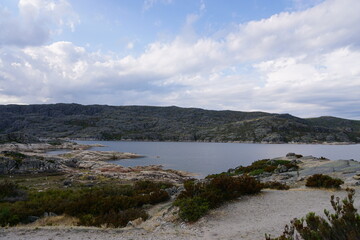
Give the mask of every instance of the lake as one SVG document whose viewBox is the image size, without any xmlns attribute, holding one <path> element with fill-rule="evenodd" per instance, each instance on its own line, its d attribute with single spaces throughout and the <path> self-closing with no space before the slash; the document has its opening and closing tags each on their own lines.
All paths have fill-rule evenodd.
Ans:
<svg viewBox="0 0 360 240">
<path fill-rule="evenodd" d="M 345 159 L 349 159 L 360 160 L 360 145 L 323 145 L 301 144 L 257 144 L 235 143 L 212 143 L 190 142 L 138 142 L 116 141 L 76 141 L 81 144 L 102 144 L 106 147 L 95 147 L 90 150 L 108 151 L 131 152 L 145 156 L 143 158 L 123 160 L 116 160 L 112 162 L 127 167 L 142 165 L 163 165 L 164 168 L 181 170 L 198 173 L 201 178 L 209 174 L 222 172 L 240 165 L 248 165 L 257 160 L 261 159 L 285 156 L 287 153 L 292 152 L 306 156 L 309 155 L 319 157 L 323 156 L 332 160 Z"/>
</svg>

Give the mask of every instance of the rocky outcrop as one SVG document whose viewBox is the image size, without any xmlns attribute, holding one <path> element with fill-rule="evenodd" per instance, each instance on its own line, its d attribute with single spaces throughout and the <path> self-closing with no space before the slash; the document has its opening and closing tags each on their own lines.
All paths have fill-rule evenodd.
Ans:
<svg viewBox="0 0 360 240">
<path fill-rule="evenodd" d="M 59 172 L 72 175 L 75 178 L 80 179 L 84 177 L 88 180 L 92 181 L 96 181 L 99 175 L 106 178 L 119 179 L 126 181 L 148 180 L 161 181 L 180 183 L 194 175 L 180 171 L 163 169 L 160 165 L 130 167 L 126 167 L 111 163 L 112 160 L 135 158 L 142 156 L 132 153 L 128 153 L 108 151 L 97 151 L 77 150 L 87 148 L 91 146 L 64 143 L 57 148 L 73 148 L 78 149 L 61 155 L 53 156 L 44 153 L 48 146 L 43 144 L 10 144 L 0 145 L 0 149 L 5 150 L 0 153 L 0 174 L 31 174 L 40 173 Z M 71 186 L 73 181 L 72 178 L 64 180 L 64 186 Z M 13 151 L 14 149 L 22 151 Z"/>
<path fill-rule="evenodd" d="M 10 133 L 4 134 L 0 134 L 0 144 L 5 143 L 13 142 L 18 143 L 28 144 L 29 143 L 39 143 L 41 142 L 40 139 L 32 135 L 23 133 L 21 132 L 12 132 Z"/>
<path fill-rule="evenodd" d="M 303 181 L 309 177 L 315 174 L 325 174 L 334 177 L 342 179 L 345 183 L 346 186 L 360 186 L 360 162 L 353 160 L 330 160 L 324 157 L 304 156 L 293 153 L 289 153 L 284 157 L 280 157 L 268 160 L 270 161 L 281 160 L 286 160 L 297 165 L 299 167 L 298 169 L 292 168 L 287 168 L 283 165 L 278 167 L 273 174 L 266 173 L 259 175 L 260 180 L 265 182 L 272 181 L 277 181 L 293 185 L 303 184 Z"/>
<path fill-rule="evenodd" d="M 62 154 L 58 156 L 65 158 L 66 159 L 75 159 L 75 160 L 84 162 L 85 161 L 106 161 L 124 159 L 138 158 L 143 156 L 133 153 L 129 153 L 110 151 L 92 151 L 76 150 L 68 153 Z"/>
<path fill-rule="evenodd" d="M 84 150 L 97 146 L 103 146 L 101 145 L 86 145 L 78 144 L 74 142 L 62 142 L 64 143 L 53 145 L 55 144 L 45 143 L 32 143 L 28 144 L 18 143 L 12 143 L 0 144 L 0 151 L 15 151 L 19 152 L 36 153 L 45 153 L 49 151 L 56 150 Z"/>
<path fill-rule="evenodd" d="M 21 158 L 12 156 L 7 154 L 7 152 L 2 152 L 0 155 L 0 174 L 26 174 L 31 173 L 54 172 L 59 172 L 63 170 L 62 164 L 55 158 L 46 158 L 38 156 L 28 156 L 24 155 Z"/>
</svg>

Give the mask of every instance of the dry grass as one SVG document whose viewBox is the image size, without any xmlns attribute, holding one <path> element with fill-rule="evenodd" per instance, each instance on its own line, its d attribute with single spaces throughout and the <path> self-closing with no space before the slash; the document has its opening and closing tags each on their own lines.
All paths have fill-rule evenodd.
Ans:
<svg viewBox="0 0 360 240">
<path fill-rule="evenodd" d="M 25 225 L 27 226 L 33 227 L 48 226 L 77 226 L 79 221 L 79 219 L 74 217 L 69 216 L 64 214 L 64 215 L 55 216 L 45 217 L 41 218 L 34 222 L 30 224 Z"/>
</svg>

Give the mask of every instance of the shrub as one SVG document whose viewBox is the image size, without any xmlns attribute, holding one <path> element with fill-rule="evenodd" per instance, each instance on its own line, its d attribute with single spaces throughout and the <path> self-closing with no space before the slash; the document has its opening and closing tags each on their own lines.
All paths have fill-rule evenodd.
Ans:
<svg viewBox="0 0 360 240">
<path fill-rule="evenodd" d="M 27 198 L 27 195 L 25 191 L 21 190 L 17 184 L 13 182 L 6 180 L 1 182 L 0 183 L 0 201 L 4 201 L 13 202 L 17 201 L 24 200 Z"/>
<path fill-rule="evenodd" d="M 303 240 L 315 240 L 319 239 L 329 240 L 333 239 L 340 240 L 351 240 L 360 239 L 360 217 L 353 205 L 355 190 L 351 189 L 347 189 L 349 195 L 340 203 L 339 198 L 334 199 L 334 196 L 331 196 L 331 204 L 335 212 L 332 215 L 328 210 L 324 210 L 326 217 L 326 219 L 316 215 L 315 213 L 308 213 L 305 218 L 299 219 L 294 219 L 291 223 L 290 227 L 286 226 L 283 234 L 277 238 L 272 238 L 268 235 L 265 236 L 266 240 L 292 240 L 299 239 L 298 233 Z"/>
<path fill-rule="evenodd" d="M 11 182 L 7 180 L 0 182 L 0 198 L 8 197 L 16 195 L 18 190 L 18 185 L 13 182 Z"/>
<path fill-rule="evenodd" d="M 53 212 L 59 215 L 64 214 L 74 217 L 78 217 L 81 224 L 89 226 L 96 226 L 105 225 L 118 227 L 126 225 L 128 221 L 141 217 L 145 220 L 148 216 L 141 207 L 146 204 L 153 204 L 165 201 L 169 199 L 169 194 L 160 188 L 168 184 L 162 183 L 140 182 L 132 186 L 128 185 L 122 186 L 113 186 L 97 187 L 90 189 L 55 189 L 42 192 L 31 192 L 27 201 L 11 203 L 0 203 L 0 225 L 4 226 L 16 224 L 20 222 L 26 223 L 28 220 L 28 216 L 41 216 L 46 212 Z"/>
<path fill-rule="evenodd" d="M 262 174 L 264 171 L 264 169 L 257 169 L 252 171 L 248 174 L 251 176 L 256 176 Z"/>
<path fill-rule="evenodd" d="M 238 177 L 234 177 L 223 175 L 219 175 L 212 178 L 205 182 L 196 182 L 192 180 L 184 183 L 185 190 L 179 194 L 174 204 L 180 208 L 179 215 L 184 221 L 196 221 L 202 216 L 206 214 L 208 210 L 219 206 L 225 202 L 239 197 L 246 194 L 252 194 L 260 192 L 262 185 L 261 183 L 251 176 L 245 175 Z"/>
<path fill-rule="evenodd" d="M 207 213 L 210 208 L 209 206 L 209 202 L 205 199 L 201 197 L 197 196 L 196 197 L 190 198 L 177 199 L 174 203 L 174 205 L 179 207 L 180 209 L 179 215 L 182 220 L 189 222 L 194 222 L 198 220 L 200 218 Z"/>
<path fill-rule="evenodd" d="M 298 169 L 297 165 L 287 160 L 276 160 L 262 159 L 264 160 L 259 160 L 254 162 L 249 166 L 244 167 L 242 166 L 238 167 L 235 171 L 236 174 L 249 173 L 247 174 L 254 175 L 258 175 L 264 172 L 270 172 L 270 173 L 274 172 L 276 168 L 280 165 L 284 165 L 289 169 L 291 168 Z"/>
<path fill-rule="evenodd" d="M 315 187 L 334 188 L 339 188 L 341 184 L 345 183 L 340 179 L 336 178 L 333 178 L 327 175 L 319 174 L 315 174 L 308 178 L 306 184 L 307 187 Z"/>
<path fill-rule="evenodd" d="M 272 181 L 268 182 L 263 183 L 263 188 L 267 188 L 279 190 L 288 190 L 290 187 L 287 185 L 280 182 Z"/>
<path fill-rule="evenodd" d="M 0 209 L 0 226 L 3 227 L 7 226 L 8 225 L 14 225 L 18 223 L 20 219 L 19 218 L 17 215 L 12 214 L 8 206 L 1 206 Z"/>
</svg>

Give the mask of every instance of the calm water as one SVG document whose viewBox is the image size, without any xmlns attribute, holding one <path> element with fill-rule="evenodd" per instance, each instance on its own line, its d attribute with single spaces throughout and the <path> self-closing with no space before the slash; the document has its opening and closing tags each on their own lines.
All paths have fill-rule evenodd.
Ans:
<svg viewBox="0 0 360 240">
<path fill-rule="evenodd" d="M 118 160 L 113 162 L 120 165 L 129 166 L 160 164 L 167 168 L 182 170 L 198 173 L 202 177 L 212 173 L 218 173 L 240 165 L 248 165 L 255 161 L 260 159 L 284 156 L 289 152 L 293 152 L 304 155 L 312 155 L 318 157 L 323 156 L 332 160 L 345 159 L 351 159 L 360 160 L 360 145 L 318 145 L 296 144 L 262 144 L 216 143 L 180 142 L 134 142 L 112 141 L 76 141 L 82 144 L 93 144 L 98 143 L 106 146 L 92 148 L 92 150 L 130 152 L 146 156 L 144 158 L 125 160 Z"/>
</svg>

